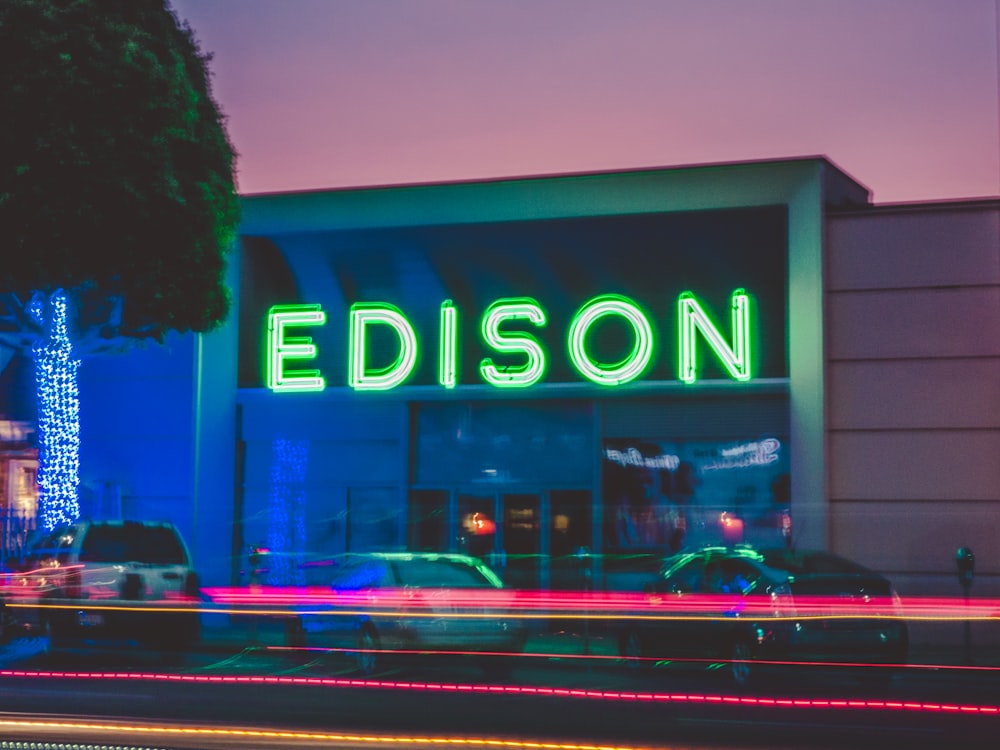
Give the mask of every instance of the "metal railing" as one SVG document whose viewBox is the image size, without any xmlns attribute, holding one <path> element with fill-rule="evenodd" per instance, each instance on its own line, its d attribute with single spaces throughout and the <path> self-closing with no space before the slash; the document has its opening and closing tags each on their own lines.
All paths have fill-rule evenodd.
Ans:
<svg viewBox="0 0 1000 750">
<path fill-rule="evenodd" d="M 23 562 L 29 538 L 36 529 L 36 516 L 14 509 L 0 506 L 0 570 L 7 570 L 15 567 Z"/>
</svg>

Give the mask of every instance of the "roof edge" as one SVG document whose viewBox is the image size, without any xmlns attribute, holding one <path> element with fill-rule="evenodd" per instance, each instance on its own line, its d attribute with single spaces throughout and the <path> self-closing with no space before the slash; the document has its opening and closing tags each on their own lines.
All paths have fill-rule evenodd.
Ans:
<svg viewBox="0 0 1000 750">
<path fill-rule="evenodd" d="M 240 198 L 261 198 L 292 195 L 320 194 L 407 189 L 414 188 L 526 182 L 546 180 L 573 179 L 622 175 L 634 175 L 747 167 L 777 166 L 784 164 L 820 163 L 832 170 L 843 179 L 862 189 L 870 196 L 870 190 L 824 154 L 712 162 L 694 162 L 672 165 L 543 173 L 472 178 L 464 178 L 321 188 L 309 188 L 298 190 L 282 190 L 241 193 Z"/>
<path fill-rule="evenodd" d="M 949 199 L 931 199 L 925 200 L 879 203 L 866 206 L 848 206 L 844 207 L 834 206 L 827 209 L 829 214 L 838 216 L 849 215 L 865 215 L 875 213 L 885 213 L 935 210 L 967 210 L 1000 209 L 1000 196 L 987 196 Z"/>
</svg>

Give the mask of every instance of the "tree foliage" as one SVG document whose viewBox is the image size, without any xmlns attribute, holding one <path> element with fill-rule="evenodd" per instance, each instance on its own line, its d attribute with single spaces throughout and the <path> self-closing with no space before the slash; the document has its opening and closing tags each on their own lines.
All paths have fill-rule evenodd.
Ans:
<svg viewBox="0 0 1000 750">
<path fill-rule="evenodd" d="M 168 330 L 206 332 L 220 323 L 228 313 L 229 293 L 224 281 L 226 254 L 240 217 L 234 181 L 234 154 L 210 86 L 207 55 L 201 52 L 191 30 L 162 0 L 3 0 L 0 4 L 0 287 L 8 302 L 7 330 L 32 327 L 22 305 L 33 292 L 71 291 L 77 310 L 76 329 L 100 337 L 162 338 Z"/>
</svg>

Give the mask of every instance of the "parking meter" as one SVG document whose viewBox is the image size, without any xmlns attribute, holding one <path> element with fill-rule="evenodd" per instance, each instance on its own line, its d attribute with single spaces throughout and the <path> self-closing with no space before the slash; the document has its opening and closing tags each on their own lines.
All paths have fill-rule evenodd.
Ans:
<svg viewBox="0 0 1000 750">
<path fill-rule="evenodd" d="M 960 583 L 966 592 L 971 586 L 974 575 L 975 557 L 972 550 L 966 546 L 958 549 L 956 556 L 956 561 Z"/>
<path fill-rule="evenodd" d="M 574 552 L 581 588 L 586 593 L 584 597 L 589 597 L 589 593 L 592 589 L 591 550 L 589 546 L 581 545 Z M 585 657 L 591 654 L 590 644 L 590 627 L 589 606 L 585 605 L 584 614 L 584 634 L 583 649 Z M 588 659 L 588 672 L 590 668 Z"/>
<path fill-rule="evenodd" d="M 576 562 L 578 574 L 582 589 L 588 591 L 591 589 L 591 577 L 592 576 L 590 547 L 586 546 L 580 546 L 575 550 L 574 555 Z"/>
<path fill-rule="evenodd" d="M 248 554 L 251 576 L 251 584 L 256 586 L 260 581 L 260 576 L 267 572 L 267 559 L 270 553 L 268 548 L 261 546 L 249 546 Z"/>
<path fill-rule="evenodd" d="M 969 594 L 974 574 L 975 558 L 971 549 L 967 547 L 960 547 L 956 554 L 956 561 L 960 583 L 963 589 L 966 608 L 969 604 Z M 972 664 L 972 652 L 971 621 L 966 617 L 964 624 L 964 655 L 966 664 Z"/>
</svg>

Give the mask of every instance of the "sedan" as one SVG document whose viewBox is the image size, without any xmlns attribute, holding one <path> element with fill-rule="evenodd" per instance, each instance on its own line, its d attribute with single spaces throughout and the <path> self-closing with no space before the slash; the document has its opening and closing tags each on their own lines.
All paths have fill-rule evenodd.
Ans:
<svg viewBox="0 0 1000 750">
<path fill-rule="evenodd" d="M 509 669 L 513 656 L 523 651 L 527 637 L 526 622 L 512 615 L 513 591 L 505 589 L 499 577 L 479 559 L 459 554 L 400 552 L 350 554 L 304 565 L 309 586 L 328 586 L 329 596 L 299 611 L 296 640 L 299 646 L 330 648 L 346 645 L 357 669 L 365 675 L 374 673 L 386 656 L 432 652 L 438 654 L 475 655 L 487 670 L 501 673 Z"/>
<path fill-rule="evenodd" d="M 825 552 L 759 551 L 742 545 L 731 547 L 710 547 L 668 558 L 658 575 L 645 585 L 650 607 L 643 617 L 627 618 L 619 632 L 619 650 L 627 665 L 636 669 L 671 660 L 710 660 L 726 665 L 735 685 L 743 687 L 750 682 L 753 660 L 788 661 L 860 662 L 889 665 L 905 662 L 908 644 L 906 624 L 900 616 L 899 602 L 887 579 L 851 561 Z M 867 676 L 884 679 L 886 672 L 867 670 Z"/>
</svg>

